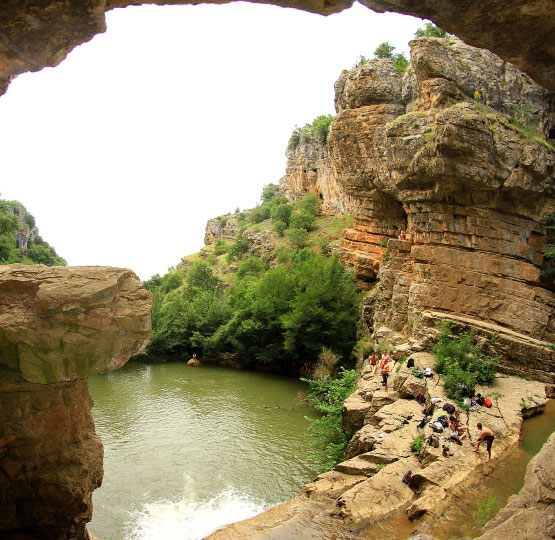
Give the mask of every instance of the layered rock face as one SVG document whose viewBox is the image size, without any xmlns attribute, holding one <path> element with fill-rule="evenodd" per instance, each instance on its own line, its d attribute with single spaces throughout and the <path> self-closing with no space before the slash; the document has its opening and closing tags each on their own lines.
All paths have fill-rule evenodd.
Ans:
<svg viewBox="0 0 555 540">
<path fill-rule="evenodd" d="M 87 539 L 86 525 L 92 514 L 92 492 L 102 482 L 102 443 L 96 434 L 91 414 L 92 402 L 85 379 L 90 375 L 116 369 L 145 347 L 150 337 L 151 295 L 131 271 L 105 267 L 60 267 L 10 265 L 0 267 L 0 508 L 0 531 L 23 531 L 33 538 L 62 540 Z"/>
<path fill-rule="evenodd" d="M 314 140 L 301 139 L 300 143 L 294 148 L 288 148 L 286 152 L 287 159 L 286 174 L 280 181 L 280 191 L 292 202 L 301 199 L 308 193 L 313 193 L 320 197 L 322 203 L 321 212 L 330 215 L 342 215 L 351 213 L 352 209 L 351 200 L 337 180 L 337 173 L 333 168 L 327 155 L 327 145 L 320 141 Z"/>
<path fill-rule="evenodd" d="M 553 9 L 551 3 L 541 0 L 495 0 L 485 3 L 478 0 L 426 2 L 422 0 L 363 0 L 363 4 L 379 12 L 394 11 L 433 20 L 437 25 L 457 35 L 472 45 L 486 48 L 518 66 L 545 87 L 555 91 L 555 43 L 553 27 Z M 104 11 L 118 7 L 142 4 L 182 4 L 197 3 L 190 0 L 69 0 L 62 2 L 55 0 L 33 0 L 22 2 L 8 0 L 3 3 L 0 19 L 1 40 L 0 45 L 0 94 L 4 92 L 12 78 L 25 71 L 36 71 L 46 66 L 56 66 L 76 46 L 91 39 L 95 34 L 105 31 Z M 262 3 L 295 8 L 326 15 L 352 6 L 352 0 L 275 0 Z"/>
<path fill-rule="evenodd" d="M 546 236 L 540 220 L 555 211 L 555 152 L 540 142 L 522 137 L 503 114 L 527 112 L 529 119 L 536 115 L 537 129 L 546 136 L 554 128 L 554 96 L 531 82 L 529 78 L 490 53 L 469 47 L 456 39 L 424 38 L 411 42 L 412 62 L 403 79 L 386 60 L 377 60 L 342 74 L 336 85 L 337 116 L 328 135 L 328 157 L 341 185 L 354 202 L 355 229 L 346 231 L 342 247 L 344 260 L 355 266 L 359 279 L 371 280 L 378 276 L 379 282 L 364 303 L 367 322 L 372 331 L 382 327 L 409 333 L 420 326 L 430 326 L 430 321 L 447 315 L 462 326 L 476 326 L 489 336 L 502 335 L 512 356 L 505 356 L 504 366 L 516 373 L 527 372 L 525 364 L 534 358 L 533 375 L 547 382 L 553 382 L 554 354 L 544 346 L 555 341 L 555 294 L 541 277 Z M 402 228 L 408 234 L 405 241 L 396 238 Z"/>
</svg>

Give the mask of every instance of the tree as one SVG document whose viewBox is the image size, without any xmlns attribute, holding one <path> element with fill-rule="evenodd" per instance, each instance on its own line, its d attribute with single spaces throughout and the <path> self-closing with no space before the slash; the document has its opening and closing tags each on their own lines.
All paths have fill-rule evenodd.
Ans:
<svg viewBox="0 0 555 540">
<path fill-rule="evenodd" d="M 392 60 L 395 68 L 402 76 L 409 64 L 408 60 L 403 53 L 399 53 L 395 54 L 394 53 L 396 47 L 388 42 L 383 42 L 378 46 L 374 52 L 374 55 L 378 58 L 387 58 Z"/>
<path fill-rule="evenodd" d="M 388 58 L 393 59 L 393 53 L 396 47 L 388 42 L 383 42 L 375 49 L 374 54 L 377 58 Z"/>
<path fill-rule="evenodd" d="M 429 22 L 425 24 L 424 28 L 421 28 L 416 31 L 415 36 L 417 38 L 425 37 L 429 37 L 444 38 L 450 36 L 447 32 L 437 27 L 432 23 Z"/>
</svg>

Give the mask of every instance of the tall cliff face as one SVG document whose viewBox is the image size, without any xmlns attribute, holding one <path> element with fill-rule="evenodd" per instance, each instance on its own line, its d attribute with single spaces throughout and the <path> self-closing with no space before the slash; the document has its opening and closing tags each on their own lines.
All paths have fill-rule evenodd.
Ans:
<svg viewBox="0 0 555 540">
<path fill-rule="evenodd" d="M 541 277 L 546 236 L 541 220 L 555 211 L 555 152 L 543 142 L 522 136 L 518 129 L 535 118 L 539 132 L 549 136 L 555 125 L 554 95 L 535 85 L 528 77 L 490 53 L 467 46 L 456 39 L 424 38 L 411 42 L 412 61 L 403 79 L 387 60 L 377 60 L 343 73 L 335 85 L 338 115 L 331 125 L 327 145 L 328 167 L 336 172 L 338 183 L 349 198 L 355 218 L 355 229 L 345 231 L 342 247 L 344 261 L 355 266 L 359 278 L 370 288 L 374 279 L 379 281 L 365 302 L 367 323 L 372 330 L 385 326 L 394 331 L 412 332 L 416 328 L 429 325 L 442 316 L 450 316 L 456 324 L 475 326 L 486 335 L 503 334 L 505 341 L 505 368 L 521 373 L 527 356 L 534 375 L 551 382 L 555 365 L 552 352 L 541 344 L 555 342 L 555 294 Z M 520 126 L 511 125 L 507 116 L 516 114 L 520 122 Z M 407 240 L 397 240 L 401 228 L 407 232 Z"/>
<path fill-rule="evenodd" d="M 151 295 L 131 271 L 104 267 L 48 267 L 40 265 L 0 265 L 0 509 L 0 536 L 6 531 L 24 531 L 30 538 L 60 540 L 87 540 L 86 524 L 92 516 L 92 492 L 102 482 L 102 443 L 96 434 L 91 414 L 92 402 L 85 379 L 92 374 L 110 371 L 122 366 L 129 357 L 146 346 L 150 336 Z"/>
</svg>

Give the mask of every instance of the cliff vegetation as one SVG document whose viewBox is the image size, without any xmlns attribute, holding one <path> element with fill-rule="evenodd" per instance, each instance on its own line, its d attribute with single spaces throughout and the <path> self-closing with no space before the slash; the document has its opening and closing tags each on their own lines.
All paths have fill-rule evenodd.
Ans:
<svg viewBox="0 0 555 540">
<path fill-rule="evenodd" d="M 0 200 L 0 264 L 4 265 L 13 263 L 32 264 L 43 264 L 49 266 L 62 266 L 67 264 L 63 258 L 57 255 L 55 249 L 38 234 L 34 216 L 28 212 L 24 206 L 17 201 Z"/>
<path fill-rule="evenodd" d="M 330 348 L 345 366 L 353 365 L 352 349 L 356 342 L 356 326 L 361 296 L 354 282 L 353 273 L 345 269 L 335 252 L 343 229 L 351 220 L 347 217 L 331 217 L 319 215 L 319 199 L 311 194 L 291 205 L 280 192 L 278 186 L 271 184 L 264 188 L 259 207 L 217 218 L 207 225 L 207 245 L 197 254 L 185 258 L 178 266 L 163 276 L 154 276 L 144 284 L 154 295 L 153 322 L 154 337 L 147 351 L 147 360 L 188 358 L 194 353 L 209 359 L 228 361 L 241 366 L 288 373 L 310 373 L 323 347 Z"/>
</svg>

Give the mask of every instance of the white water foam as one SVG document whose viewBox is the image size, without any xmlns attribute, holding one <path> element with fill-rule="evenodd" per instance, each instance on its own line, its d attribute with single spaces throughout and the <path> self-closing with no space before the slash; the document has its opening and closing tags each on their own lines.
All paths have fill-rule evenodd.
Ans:
<svg viewBox="0 0 555 540">
<path fill-rule="evenodd" d="M 211 500 L 204 502 L 195 502 L 185 498 L 177 502 L 163 501 L 146 504 L 142 511 L 133 513 L 127 525 L 127 532 L 124 540 L 200 540 L 222 526 L 252 517 L 268 508 L 269 506 L 253 500 L 242 494 L 227 489 Z"/>
</svg>

